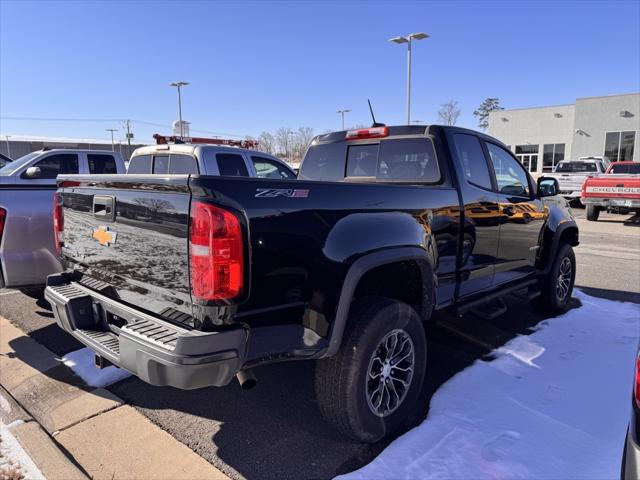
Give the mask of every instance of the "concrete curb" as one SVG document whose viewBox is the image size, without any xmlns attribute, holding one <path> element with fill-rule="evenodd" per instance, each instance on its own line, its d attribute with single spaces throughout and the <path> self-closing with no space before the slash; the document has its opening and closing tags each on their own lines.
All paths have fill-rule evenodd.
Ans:
<svg viewBox="0 0 640 480">
<path fill-rule="evenodd" d="M 60 363 L 54 354 L 18 329 L 5 318 L 0 315 L 0 417 L 48 479 L 83 479 L 89 477 L 99 479 L 227 479 L 228 477 L 195 453 L 109 391 L 87 386 L 71 369 Z"/>
</svg>

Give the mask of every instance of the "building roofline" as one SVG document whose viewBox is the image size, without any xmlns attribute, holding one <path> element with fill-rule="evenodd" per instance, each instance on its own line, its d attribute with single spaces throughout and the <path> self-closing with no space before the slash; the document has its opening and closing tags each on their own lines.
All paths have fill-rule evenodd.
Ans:
<svg viewBox="0 0 640 480">
<path fill-rule="evenodd" d="M 596 96 L 578 97 L 576 99 L 576 103 L 568 104 L 545 105 L 541 106 L 527 107 L 513 108 L 501 110 L 497 110 L 489 113 L 494 113 L 516 111 L 522 110 L 541 109 L 549 108 L 568 107 L 575 107 L 578 100 L 583 100 L 614 97 L 627 96 L 633 96 L 640 95 L 640 92 L 632 92 L 630 93 L 612 94 Z"/>
</svg>

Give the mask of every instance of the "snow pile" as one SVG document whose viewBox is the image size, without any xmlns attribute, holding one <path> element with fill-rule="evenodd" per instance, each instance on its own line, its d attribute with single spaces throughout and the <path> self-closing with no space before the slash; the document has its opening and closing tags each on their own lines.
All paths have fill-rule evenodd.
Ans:
<svg viewBox="0 0 640 480">
<path fill-rule="evenodd" d="M 71 352 L 64 356 L 62 360 L 65 365 L 69 367 L 90 386 L 95 387 L 104 387 L 129 377 L 131 374 L 125 370 L 119 368 L 115 366 L 110 366 L 103 369 L 100 369 L 95 366 L 95 353 L 87 347 Z"/>
<path fill-rule="evenodd" d="M 44 476 L 17 440 L 11 433 L 10 428 L 22 423 L 21 419 L 6 425 L 0 420 L 0 478 L 34 480 L 45 480 Z"/>
<path fill-rule="evenodd" d="M 634 362 L 640 331 L 640 309 L 637 305 L 597 299 L 576 291 L 575 295 L 584 305 L 562 316 L 541 322 L 533 334 L 516 338 L 495 352 L 495 359 L 488 361 L 479 360 L 444 384 L 432 398 L 428 417 L 422 424 L 393 442 L 371 464 L 339 478 L 346 480 L 453 478 L 511 479 L 516 478 L 576 479 L 619 478 L 622 450 L 630 412 Z"/>
</svg>

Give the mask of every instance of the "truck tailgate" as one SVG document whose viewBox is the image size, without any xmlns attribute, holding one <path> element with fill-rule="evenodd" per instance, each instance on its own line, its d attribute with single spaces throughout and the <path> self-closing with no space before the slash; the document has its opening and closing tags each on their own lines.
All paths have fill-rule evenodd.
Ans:
<svg viewBox="0 0 640 480">
<path fill-rule="evenodd" d="M 63 258 L 72 266 L 79 282 L 104 294 L 174 321 L 189 324 L 192 314 L 189 281 L 188 248 L 188 236 L 190 195 L 187 175 L 167 177 L 148 175 L 136 176 L 135 182 L 118 175 L 95 175 L 90 177 L 68 176 L 59 179 L 64 215 L 64 245 L 62 249 Z"/>
<path fill-rule="evenodd" d="M 640 175 L 609 174 L 598 177 L 588 178 L 584 186 L 583 197 L 604 198 L 613 198 L 640 199 Z"/>
</svg>

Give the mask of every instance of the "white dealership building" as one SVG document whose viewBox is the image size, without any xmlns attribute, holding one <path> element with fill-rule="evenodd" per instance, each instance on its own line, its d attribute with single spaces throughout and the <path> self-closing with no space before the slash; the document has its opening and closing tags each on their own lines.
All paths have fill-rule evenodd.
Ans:
<svg viewBox="0 0 640 480">
<path fill-rule="evenodd" d="M 612 161 L 631 160 L 640 161 L 640 154 L 638 146 L 640 142 L 640 93 L 625 94 L 582 98 L 578 98 L 574 104 L 493 111 L 489 116 L 488 133 L 508 145 L 527 169 L 533 173 L 550 172 L 561 159 L 576 159 L 582 156 L 606 156 Z"/>
</svg>

